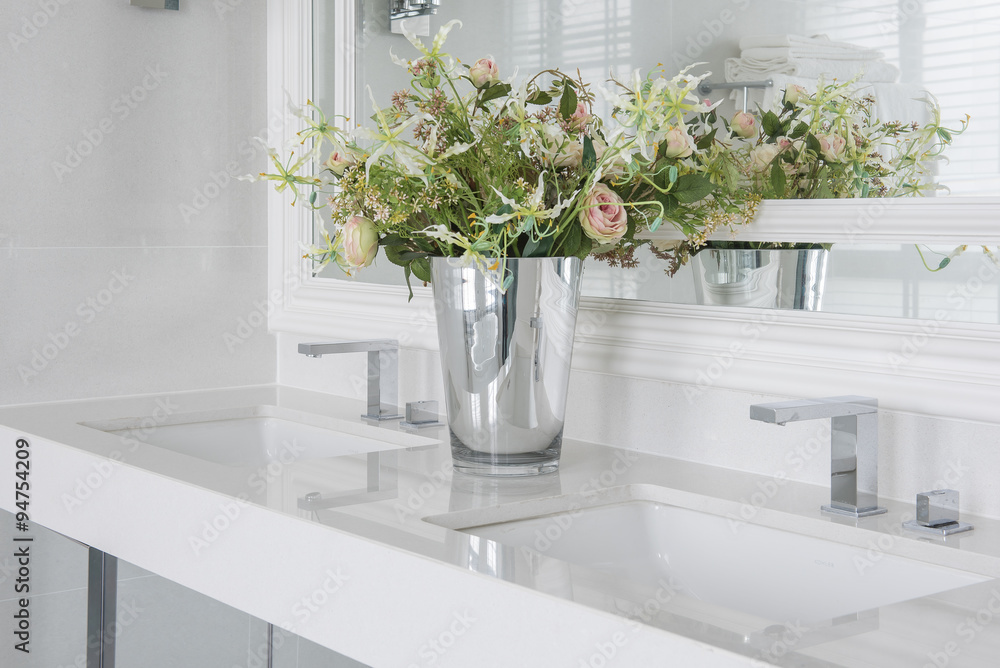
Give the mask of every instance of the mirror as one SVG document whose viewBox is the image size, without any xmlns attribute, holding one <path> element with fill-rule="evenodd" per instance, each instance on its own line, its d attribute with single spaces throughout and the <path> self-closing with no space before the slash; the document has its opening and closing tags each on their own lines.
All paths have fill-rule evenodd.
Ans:
<svg viewBox="0 0 1000 668">
<path fill-rule="evenodd" d="M 952 127 L 967 113 L 972 116 L 971 128 L 948 149 L 949 162 L 940 166 L 938 181 L 956 198 L 1000 195 L 1000 113 L 995 102 L 1000 92 L 1000 3 L 942 0 L 713 0 L 697 3 L 655 0 L 499 0 L 487 4 L 443 0 L 436 16 L 430 16 L 430 34 L 450 19 L 460 19 L 464 26 L 449 35 L 448 51 L 466 62 L 490 53 L 500 62 L 502 76 L 549 67 L 580 71 L 594 85 L 604 82 L 609 71 L 647 70 L 661 62 L 672 72 L 699 61 L 698 71 L 713 71 L 713 81 L 724 81 L 724 59 L 740 55 L 740 36 L 777 34 L 822 35 L 884 52 L 886 61 L 900 69 L 899 83 L 923 86 L 939 98 L 947 125 Z M 822 301 L 817 310 L 858 315 L 885 315 L 923 319 L 940 316 L 959 322 L 999 323 L 997 265 L 969 239 L 970 251 L 954 259 L 942 272 L 926 270 L 920 252 L 933 269 L 954 248 L 899 245 L 835 245 L 828 257 Z M 391 34 L 388 17 L 390 0 L 359 1 L 355 77 L 355 116 L 361 120 L 371 115 L 368 88 L 381 104 L 397 89 L 408 86 L 406 71 L 391 62 L 389 51 L 408 58 L 412 48 L 402 35 Z M 693 304 L 699 291 L 694 269 L 688 264 L 672 279 L 663 274 L 663 262 L 650 255 L 635 269 L 612 268 L 591 258 L 584 273 L 584 295 Z M 333 71 L 328 64 L 338 56 L 328 35 L 333 34 L 327 2 L 314 1 L 314 97 L 322 107 L 332 107 Z M 401 269 L 382 258 L 350 280 L 379 284 L 402 285 Z M 319 275 L 325 278 L 347 278 L 332 264 Z M 735 112 L 735 102 L 726 98 L 721 113 L 728 116 Z M 608 109 L 595 110 L 606 117 Z"/>
</svg>

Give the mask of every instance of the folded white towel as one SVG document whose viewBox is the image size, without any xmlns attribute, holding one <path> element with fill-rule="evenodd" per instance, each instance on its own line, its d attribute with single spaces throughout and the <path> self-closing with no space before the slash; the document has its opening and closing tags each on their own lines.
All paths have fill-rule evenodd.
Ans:
<svg viewBox="0 0 1000 668">
<path fill-rule="evenodd" d="M 884 59 L 884 53 L 874 50 L 867 50 L 849 51 L 837 49 L 827 49 L 816 47 L 756 47 L 742 50 L 741 57 L 748 59 L 764 60 L 783 59 L 817 59 L 862 61 Z"/>
<path fill-rule="evenodd" d="M 851 53 L 871 51 L 864 47 L 844 42 L 836 42 L 831 40 L 825 35 L 818 35 L 811 37 L 787 35 L 759 35 L 742 37 L 739 43 L 741 50 L 760 48 L 781 48 L 818 49 L 826 51 L 837 51 Z"/>
<path fill-rule="evenodd" d="M 898 68 L 891 64 L 883 61 L 863 61 L 804 59 L 786 59 L 758 60 L 745 58 L 728 58 L 725 63 L 725 75 L 729 82 L 762 79 L 777 74 L 816 79 L 822 76 L 828 80 L 836 79 L 843 81 L 859 77 L 860 81 L 879 82 L 896 82 L 900 73 Z"/>
</svg>

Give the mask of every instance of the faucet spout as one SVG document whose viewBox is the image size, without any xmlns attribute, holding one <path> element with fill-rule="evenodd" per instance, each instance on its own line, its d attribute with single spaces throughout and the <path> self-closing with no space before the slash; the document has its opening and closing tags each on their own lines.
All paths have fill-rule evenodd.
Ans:
<svg viewBox="0 0 1000 668">
<path fill-rule="evenodd" d="M 841 396 L 817 399 L 789 401 L 750 405 L 750 419 L 781 425 L 790 422 L 831 418 L 831 504 L 821 507 L 823 511 L 857 518 L 885 513 L 886 509 L 878 506 L 877 484 L 878 425 L 877 418 L 878 404 L 875 398 L 859 396 Z"/>
<path fill-rule="evenodd" d="M 751 405 L 750 410 L 751 419 L 782 425 L 789 422 L 854 415 L 877 413 L 877 400 L 871 397 L 857 396 L 841 396 L 818 399 L 809 399 Z"/>
<path fill-rule="evenodd" d="M 389 339 L 356 341 L 299 343 L 298 352 L 308 357 L 317 358 L 327 354 L 368 352 L 367 379 L 367 413 L 361 416 L 366 419 L 379 421 L 401 419 L 397 403 L 398 375 L 398 341 Z"/>
</svg>

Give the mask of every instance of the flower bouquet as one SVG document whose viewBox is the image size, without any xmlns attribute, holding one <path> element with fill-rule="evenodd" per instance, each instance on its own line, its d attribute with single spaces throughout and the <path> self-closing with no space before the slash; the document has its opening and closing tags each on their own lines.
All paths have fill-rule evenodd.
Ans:
<svg viewBox="0 0 1000 668">
<path fill-rule="evenodd" d="M 276 171 L 259 177 L 277 182 L 276 189 L 310 189 L 309 205 L 328 214 L 320 242 L 307 250 L 320 267 L 333 261 L 349 273 L 372 264 L 379 246 L 389 261 L 402 266 L 409 285 L 411 275 L 424 282 L 431 280 L 429 257 L 454 257 L 483 271 L 504 288 L 506 259 L 540 257 L 629 257 L 639 231 L 656 229 L 665 222 L 675 225 L 696 243 L 721 226 L 733 226 L 748 219 L 742 175 L 731 160 L 732 148 L 712 125 L 712 107 L 695 95 L 701 79 L 682 72 L 671 78 L 636 73 L 626 82 L 612 80 L 610 89 L 601 90 L 614 107 L 613 126 L 591 113 L 594 96 L 586 82 L 557 70 L 546 70 L 519 82 L 512 77 L 502 81 L 497 62 L 487 57 L 466 66 L 443 52 L 445 37 L 458 21 L 444 25 L 429 48 L 413 35 L 406 35 L 421 55 L 413 60 L 392 59 L 410 73 L 412 88 L 394 93 L 390 103 L 382 107 L 372 98 L 372 124 L 348 132 L 310 103 L 300 112 L 308 127 L 299 134 L 306 150 L 294 162 L 269 149 Z M 317 172 L 311 166 L 326 156 Z"/>
</svg>

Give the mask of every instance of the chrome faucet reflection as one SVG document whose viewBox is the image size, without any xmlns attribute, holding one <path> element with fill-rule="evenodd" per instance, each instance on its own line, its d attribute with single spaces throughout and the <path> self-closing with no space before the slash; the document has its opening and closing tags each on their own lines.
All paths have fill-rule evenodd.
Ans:
<svg viewBox="0 0 1000 668">
<path fill-rule="evenodd" d="M 401 419 L 397 402 L 398 364 L 398 341 L 389 339 L 383 340 L 368 340 L 331 343 L 326 342 L 302 343 L 298 344 L 298 353 L 317 358 L 327 354 L 362 352 L 368 352 L 367 377 L 367 411 L 361 418 L 378 421 Z"/>
<path fill-rule="evenodd" d="M 857 518 L 885 513 L 887 509 L 878 507 L 877 482 L 878 432 L 877 399 L 863 396 L 841 396 L 816 399 L 750 405 L 750 419 L 782 425 L 788 422 L 832 418 L 831 447 L 831 504 L 822 506 L 823 511 Z"/>
</svg>

